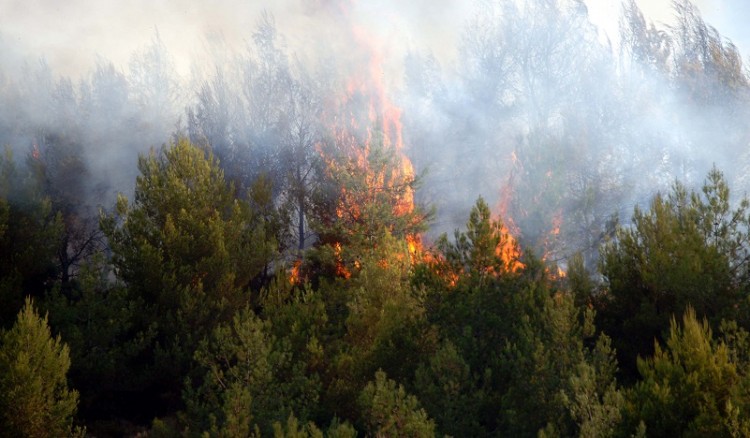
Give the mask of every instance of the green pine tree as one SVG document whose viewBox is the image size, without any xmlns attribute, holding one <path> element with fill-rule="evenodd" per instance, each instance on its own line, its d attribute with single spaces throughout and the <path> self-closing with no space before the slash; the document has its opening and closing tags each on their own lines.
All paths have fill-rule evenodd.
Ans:
<svg viewBox="0 0 750 438">
<path fill-rule="evenodd" d="M 668 196 L 656 195 L 648 210 L 635 209 L 632 226 L 618 228 L 615 240 L 603 248 L 601 266 L 606 282 L 606 291 L 593 297 L 599 311 L 597 325 L 611 337 L 626 377 L 636 378 L 636 356 L 650 356 L 653 351 L 653 338 L 662 340 L 669 329 L 671 315 L 683 313 L 690 304 L 698 315 L 705 316 L 715 325 L 723 318 L 732 319 L 745 318 L 741 305 L 743 293 L 740 286 L 749 278 L 747 260 L 750 250 L 750 202 L 743 198 L 734 210 L 731 206 L 728 187 L 721 172 L 715 169 L 708 174 L 701 193 L 690 192 L 683 186 L 677 183 Z"/>
<path fill-rule="evenodd" d="M 47 317 L 40 317 L 34 309 L 31 299 L 27 299 L 24 307 L 18 315 L 15 325 L 0 336 L 0 423 L 4 436 L 17 437 L 60 437 L 81 434 L 80 430 L 74 430 L 72 422 L 78 403 L 78 393 L 68 388 L 66 375 L 70 365 L 69 350 L 59 337 L 52 337 L 47 322 Z"/>
<path fill-rule="evenodd" d="M 388 378 L 382 370 L 375 373 L 375 380 L 369 382 L 361 393 L 359 400 L 359 405 L 362 412 L 361 416 L 369 436 L 388 437 L 433 437 L 435 433 L 435 424 L 421 407 L 416 397 L 407 393 L 403 386 Z"/>
<path fill-rule="evenodd" d="M 673 316 L 670 323 L 670 331 L 664 347 L 657 341 L 653 357 L 638 360 L 638 368 L 643 378 L 630 393 L 626 414 L 628 427 L 634 428 L 642 421 L 649 436 L 749 436 L 750 424 L 747 419 L 747 398 L 742 376 L 726 344 L 715 341 L 707 321 L 698 319 L 693 309 L 688 307 L 679 325 Z"/>
<path fill-rule="evenodd" d="M 186 422 L 194 431 L 207 431 L 216 436 L 247 436 L 256 431 L 266 436 L 272 433 L 274 423 L 287 420 L 292 413 L 299 416 L 300 421 L 307 421 L 318 402 L 319 384 L 315 375 L 307 376 L 305 364 L 295 359 L 288 339 L 275 337 L 271 332 L 271 322 L 261 320 L 248 308 L 237 313 L 231 323 L 219 325 L 196 352 L 195 358 L 204 374 L 200 385 L 188 383 L 184 395 L 187 408 Z"/>
<path fill-rule="evenodd" d="M 143 302 L 143 308 L 136 317 L 136 328 L 145 332 L 154 324 L 157 328 L 154 349 L 141 360 L 150 362 L 161 376 L 153 382 L 157 391 L 171 393 L 176 404 L 179 391 L 198 345 L 219 323 L 231 321 L 234 313 L 243 308 L 254 298 L 253 282 L 264 275 L 273 257 L 275 244 L 267 232 L 266 222 L 259 208 L 246 199 L 237 197 L 233 186 L 226 182 L 219 164 L 210 153 L 191 144 L 187 139 L 182 138 L 158 152 L 140 158 L 133 203 L 122 196 L 118 199 L 115 214 L 102 217 L 101 226 L 110 242 L 116 273 L 125 283 L 133 301 Z M 253 200 L 263 198 L 255 193 Z"/>
</svg>

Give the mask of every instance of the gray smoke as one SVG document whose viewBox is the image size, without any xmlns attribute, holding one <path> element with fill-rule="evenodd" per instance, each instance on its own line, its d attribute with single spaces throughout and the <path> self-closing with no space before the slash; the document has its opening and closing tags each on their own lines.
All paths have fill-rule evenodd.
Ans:
<svg viewBox="0 0 750 438">
<path fill-rule="evenodd" d="M 78 172 L 82 182 L 78 204 L 110 207 L 116 192 L 130 193 L 136 173 L 136 157 L 181 132 L 210 143 L 235 178 L 250 178 L 269 168 L 281 176 L 311 152 L 331 122 L 331 113 L 352 76 L 370 74 L 385 86 L 389 99 L 401 107 L 406 153 L 425 180 L 416 199 L 438 209 L 430 237 L 463 226 L 472 205 L 480 194 L 514 227 L 522 243 L 561 262 L 576 251 L 585 251 L 591 261 L 614 220 L 626 221 L 633 209 L 678 179 L 695 188 L 714 163 L 727 174 L 736 193 L 748 189 L 748 81 L 742 62 L 749 36 L 742 26 L 750 8 L 737 0 L 657 2 L 554 0 L 415 1 L 291 0 L 268 2 L 163 2 L 1 1 L 0 6 L 0 139 L 22 157 L 37 149 L 49 167 Z M 351 114 L 366 118 L 367 95 L 348 103 Z M 284 203 L 295 182 L 279 178 L 276 193 Z M 603 10 L 620 11 L 605 20 Z M 638 4 L 652 16 L 639 16 Z"/>
</svg>

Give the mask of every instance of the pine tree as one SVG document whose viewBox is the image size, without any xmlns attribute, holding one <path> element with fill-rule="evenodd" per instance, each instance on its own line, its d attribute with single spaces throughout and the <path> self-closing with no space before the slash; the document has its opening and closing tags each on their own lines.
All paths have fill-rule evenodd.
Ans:
<svg viewBox="0 0 750 438">
<path fill-rule="evenodd" d="M 63 235 L 63 223 L 61 215 L 55 213 L 50 199 L 45 196 L 37 178 L 33 171 L 16 163 L 9 149 L 5 148 L 4 153 L 0 152 L 0 302 L 4 303 L 0 311 L 0 328 L 9 328 L 13 322 L 17 313 L 23 307 L 24 297 L 21 291 L 34 297 L 42 296 L 48 287 L 55 279 L 55 260 Z"/>
<path fill-rule="evenodd" d="M 635 209 L 631 226 L 618 228 L 615 240 L 603 249 L 601 265 L 602 272 L 607 282 L 606 292 L 593 298 L 599 308 L 597 325 L 612 338 L 627 377 L 636 377 L 635 357 L 651 355 L 654 337 L 661 340 L 669 328 L 669 320 L 673 314 L 681 314 L 690 304 L 699 315 L 708 317 L 710 323 L 718 323 L 722 318 L 735 319 L 744 317 L 743 312 L 738 311 L 743 302 L 740 284 L 747 282 L 748 274 L 746 261 L 750 250 L 750 202 L 743 198 L 733 210 L 728 187 L 721 172 L 715 169 L 708 174 L 701 193 L 690 192 L 678 183 L 667 196 L 656 195 L 647 210 Z"/>
<path fill-rule="evenodd" d="M 319 385 L 316 375 L 307 375 L 305 364 L 295 359 L 289 342 L 270 333 L 271 323 L 262 320 L 248 308 L 237 313 L 231 323 L 223 324 L 216 328 L 208 339 L 202 343 L 194 357 L 204 373 L 201 385 L 188 384 L 184 394 L 187 407 L 188 422 L 195 431 L 205 430 L 216 436 L 246 436 L 254 431 L 265 436 L 271 434 L 275 422 L 285 421 L 293 413 L 299 416 L 300 421 L 308 421 L 310 413 L 318 403 Z"/>
<path fill-rule="evenodd" d="M 747 398 L 737 364 L 733 362 L 729 349 L 724 343 L 715 341 L 707 321 L 698 319 L 693 308 L 687 308 L 680 325 L 673 316 L 665 347 L 656 341 L 653 357 L 638 359 L 638 368 L 642 376 L 630 395 L 626 415 L 630 426 L 634 428 L 642 421 L 649 436 L 747 436 L 750 432 L 750 424 L 747 420 Z"/>
<path fill-rule="evenodd" d="M 47 322 L 47 317 L 40 317 L 34 309 L 31 299 L 27 299 L 24 307 L 18 315 L 16 322 L 12 329 L 0 335 L 0 421 L 4 436 L 31 437 L 61 437 L 79 433 L 72 428 L 72 420 L 78 404 L 78 392 L 68 389 L 66 375 L 70 365 L 69 350 L 59 337 L 52 337 Z"/>
<path fill-rule="evenodd" d="M 102 218 L 102 227 L 111 245 L 116 272 L 125 283 L 133 301 L 143 301 L 144 308 L 137 317 L 140 330 L 147 331 L 155 322 L 158 328 L 152 359 L 157 371 L 164 374 L 153 384 L 166 386 L 175 399 L 199 342 L 220 323 L 230 321 L 235 312 L 245 307 L 252 299 L 252 282 L 263 276 L 273 256 L 275 245 L 267 233 L 266 222 L 260 211 L 247 200 L 237 198 L 233 186 L 225 181 L 223 172 L 212 155 L 181 138 L 160 151 L 140 158 L 139 165 L 141 175 L 137 178 L 133 203 L 122 196 L 118 200 L 116 214 Z"/>
<path fill-rule="evenodd" d="M 375 380 L 369 382 L 360 395 L 359 404 L 362 411 L 362 416 L 369 436 L 388 437 L 412 437 L 416 438 L 431 437 L 435 436 L 434 423 L 421 408 L 417 398 L 407 393 L 403 386 L 388 378 L 384 371 L 378 371 L 375 375 Z"/>
</svg>

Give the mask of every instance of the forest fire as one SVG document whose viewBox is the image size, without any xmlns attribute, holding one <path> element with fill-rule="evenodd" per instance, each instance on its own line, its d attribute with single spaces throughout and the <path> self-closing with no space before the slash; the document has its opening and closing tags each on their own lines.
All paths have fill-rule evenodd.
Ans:
<svg viewBox="0 0 750 438">
<path fill-rule="evenodd" d="M 514 173 L 511 171 L 508 181 L 501 187 L 499 204 L 497 208 L 498 216 L 502 218 L 501 231 L 502 238 L 496 249 L 496 255 L 500 257 L 509 270 L 515 272 L 524 268 L 525 266 L 520 260 L 521 255 L 520 246 L 514 236 L 518 234 L 519 230 L 509 212 L 509 206 L 513 196 L 513 177 Z M 520 166 L 517 156 L 514 150 L 511 157 L 513 168 Z"/>
<path fill-rule="evenodd" d="M 503 224 L 501 227 L 501 239 L 495 250 L 496 255 L 500 258 L 507 269 L 511 272 L 516 272 L 521 270 L 526 266 L 520 261 L 521 253 L 520 248 L 518 243 L 507 227 Z"/>
<path fill-rule="evenodd" d="M 514 149 L 510 157 L 510 171 L 507 180 L 500 189 L 499 203 L 497 209 L 499 216 L 504 218 L 503 233 L 508 235 L 508 245 L 502 248 L 498 247 L 498 255 L 501 255 L 506 264 L 515 259 L 517 264 L 511 265 L 514 270 L 522 269 L 524 265 L 517 261 L 521 251 L 514 252 L 513 248 L 519 247 L 514 236 L 521 233 L 510 212 L 515 197 L 515 175 L 523 173 L 524 165 Z M 536 243 L 536 248 L 541 250 L 541 260 L 550 265 L 548 272 L 551 277 L 559 279 L 566 277 L 566 271 L 555 263 L 560 258 L 558 253 L 562 226 L 564 221 L 562 210 L 558 209 L 553 216 L 548 229 L 541 232 L 541 237 Z M 546 179 L 551 179 L 555 173 L 549 168 L 545 173 Z M 520 214 L 525 217 L 527 212 L 521 209 Z"/>
<path fill-rule="evenodd" d="M 416 235 L 407 235 L 406 239 L 408 247 L 408 252 L 411 257 L 414 258 L 421 252 L 422 248 L 422 244 L 420 236 Z"/>
<path fill-rule="evenodd" d="M 352 62 L 343 80 L 342 94 L 331 101 L 327 109 L 329 130 L 333 135 L 334 149 L 318 148 L 327 167 L 326 171 L 332 179 L 340 183 L 336 212 L 337 219 L 353 224 L 367 224 L 378 204 L 389 204 L 395 222 L 410 216 L 415 210 L 412 184 L 415 174 L 411 160 L 404 154 L 403 131 L 401 116 L 402 110 L 389 98 L 385 81 L 384 57 L 378 41 L 363 27 L 352 22 L 344 31 L 346 41 L 350 42 L 358 62 Z M 421 238 L 415 234 L 390 225 L 387 230 L 406 238 L 410 255 L 414 258 L 421 249 Z M 342 241 L 334 241 L 334 247 L 340 276 L 348 279 L 351 273 L 341 262 Z M 334 5 L 348 23 L 351 5 L 344 0 Z"/>
<path fill-rule="evenodd" d="M 342 255 L 342 248 L 341 244 L 337 242 L 334 246 L 334 252 L 336 263 L 336 274 L 341 277 L 348 280 L 351 276 L 351 272 L 346 266 L 343 262 Z"/>
<path fill-rule="evenodd" d="M 552 227 L 545 240 L 544 244 L 545 248 L 541 259 L 546 262 L 552 262 L 554 265 L 554 271 L 550 274 L 555 278 L 561 279 L 566 277 L 566 273 L 564 269 L 555 263 L 553 252 L 558 243 L 560 236 L 561 228 L 563 221 L 562 211 L 558 211 L 552 218 Z"/>
<path fill-rule="evenodd" d="M 298 258 L 293 264 L 289 274 L 289 281 L 292 286 L 298 285 L 302 282 L 300 269 L 301 269 L 302 260 Z"/>
<path fill-rule="evenodd" d="M 400 118 L 402 112 L 387 95 L 384 81 L 383 54 L 377 47 L 376 42 L 363 28 L 352 26 L 351 35 L 356 46 L 368 59 L 366 67 L 355 70 L 347 80 L 346 88 L 347 94 L 342 100 L 342 109 L 351 111 L 357 108 L 350 108 L 361 98 L 367 99 L 367 106 L 364 139 L 356 139 L 362 142 L 364 147 L 355 150 L 357 163 L 367 171 L 369 154 L 376 140 L 382 142 L 381 146 L 386 151 L 393 151 L 400 163 L 399 170 L 400 174 L 393 175 L 388 182 L 380 175 L 370 175 L 372 187 L 392 185 L 402 181 L 411 181 L 414 177 L 414 170 L 411 161 L 403 152 L 403 128 Z M 398 215 L 413 211 L 413 191 L 409 187 L 400 197 L 393 211 Z M 351 126 L 347 127 L 355 136 L 361 122 L 351 113 Z"/>
</svg>

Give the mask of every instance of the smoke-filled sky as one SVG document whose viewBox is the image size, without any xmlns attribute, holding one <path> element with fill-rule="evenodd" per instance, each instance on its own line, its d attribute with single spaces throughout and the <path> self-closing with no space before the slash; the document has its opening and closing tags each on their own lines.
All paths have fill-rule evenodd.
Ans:
<svg viewBox="0 0 750 438">
<path fill-rule="evenodd" d="M 745 0 L 692 0 L 698 8 L 706 21 L 715 27 L 726 37 L 730 39 L 740 47 L 743 56 L 750 56 L 750 32 L 746 24 L 750 15 L 750 3 Z M 616 30 L 617 12 L 620 4 L 620 0 L 586 0 L 593 20 L 599 23 L 603 27 L 608 27 L 612 29 L 611 33 Z M 670 24 L 673 17 L 672 0 L 637 0 L 638 5 L 649 19 L 657 23 Z"/>
<path fill-rule="evenodd" d="M 750 108 L 741 91 L 747 84 L 731 49 L 719 61 L 730 75 L 722 77 L 683 75 L 676 65 L 661 65 L 658 45 L 644 59 L 633 54 L 632 70 L 617 64 L 618 18 L 623 0 L 585 0 L 588 17 L 575 0 L 539 4 L 529 0 L 500 17 L 488 0 L 218 0 L 210 3 L 181 0 L 0 0 L 0 83 L 6 111 L 0 113 L 1 139 L 25 154 L 45 141 L 50 152 L 68 137 L 79 143 L 91 177 L 91 198 L 101 203 L 100 184 L 110 193 L 132 189 L 137 153 L 164 142 L 178 125 L 207 140 L 219 151 L 239 151 L 226 160 L 246 170 L 266 168 L 252 160 L 281 145 L 278 129 L 296 115 L 331 128 L 317 107 L 323 96 L 336 96 L 356 107 L 358 89 L 392 126 L 403 126 L 405 152 L 419 173 L 427 171 L 418 201 L 437 208 L 433 231 L 449 231 L 461 225 L 478 194 L 494 204 L 508 206 L 497 211 L 514 219 L 529 242 L 546 242 L 550 229 L 575 242 L 571 249 L 595 248 L 611 213 L 621 217 L 678 178 L 695 184 L 713 163 L 726 171 L 742 192 L 750 190 L 750 133 L 744 128 Z M 703 19 L 736 44 L 743 58 L 750 56 L 750 33 L 744 29 L 750 6 L 743 0 L 693 0 L 700 11 L 684 32 L 693 32 Z M 671 0 L 636 0 L 649 20 L 674 37 L 680 30 L 669 29 L 674 13 Z M 264 10 L 273 16 L 282 41 L 266 36 L 253 43 Z M 168 60 L 144 57 L 157 32 L 181 78 L 175 78 Z M 42 57 L 51 68 L 17 69 Z M 676 44 L 670 48 L 675 60 L 693 49 Z M 262 50 L 263 41 L 280 50 L 281 57 Z M 50 80 L 43 72 L 75 79 L 71 82 Z M 326 110 L 336 113 L 336 104 L 325 99 Z M 599 42 L 589 20 L 599 28 Z M 636 65 L 650 58 L 651 65 Z"/>
<path fill-rule="evenodd" d="M 180 73 L 189 72 L 190 65 L 207 41 L 220 37 L 231 46 L 239 47 L 249 38 L 262 11 L 268 11 L 274 16 L 281 32 L 287 37 L 289 45 L 294 47 L 316 35 L 328 32 L 333 25 L 326 0 L 293 0 L 255 1 L 221 0 L 210 2 L 200 2 L 181 0 L 133 0 L 125 2 L 106 0 L 94 2 L 86 0 L 71 0 L 62 2 L 55 0 L 0 0 L 0 35 L 26 56 L 44 57 L 54 70 L 64 75 L 74 76 L 90 68 L 98 54 L 110 59 L 119 67 L 126 67 L 130 55 L 150 41 L 156 28 L 175 61 Z M 352 12 L 360 22 L 372 28 L 368 32 L 377 32 L 387 44 L 402 49 L 424 44 L 438 52 L 453 44 L 456 34 L 470 10 L 461 1 L 445 0 L 420 0 L 408 2 L 385 1 L 357 3 Z"/>
<path fill-rule="evenodd" d="M 272 13 L 291 47 L 299 46 L 313 35 L 327 32 L 335 22 L 331 22 L 332 17 L 324 12 L 329 0 L 288 0 L 260 1 L 220 0 L 209 2 L 199 2 L 184 0 L 137 0 L 121 1 L 105 0 L 93 2 L 86 0 L 0 0 L 0 36 L 25 59 L 44 57 L 53 69 L 61 75 L 76 76 L 92 67 L 98 54 L 113 61 L 117 67 L 125 68 L 131 54 L 150 42 L 156 28 L 174 58 L 178 72 L 187 74 L 207 41 L 220 36 L 229 44 L 238 47 L 249 37 L 261 11 L 266 10 Z M 458 32 L 472 13 L 473 2 L 453 0 L 435 0 L 401 1 L 388 0 L 375 2 L 351 2 L 358 21 L 380 36 L 392 56 L 406 49 L 431 50 L 439 57 L 452 57 L 458 39 Z M 750 6 L 745 0 L 696 0 L 696 4 L 709 22 L 738 44 L 743 55 L 747 56 L 749 37 L 745 24 L 750 12 Z M 587 0 L 592 19 L 611 34 L 615 29 L 620 0 Z M 653 21 L 669 23 L 671 17 L 670 0 L 637 0 L 643 10 Z"/>
</svg>

